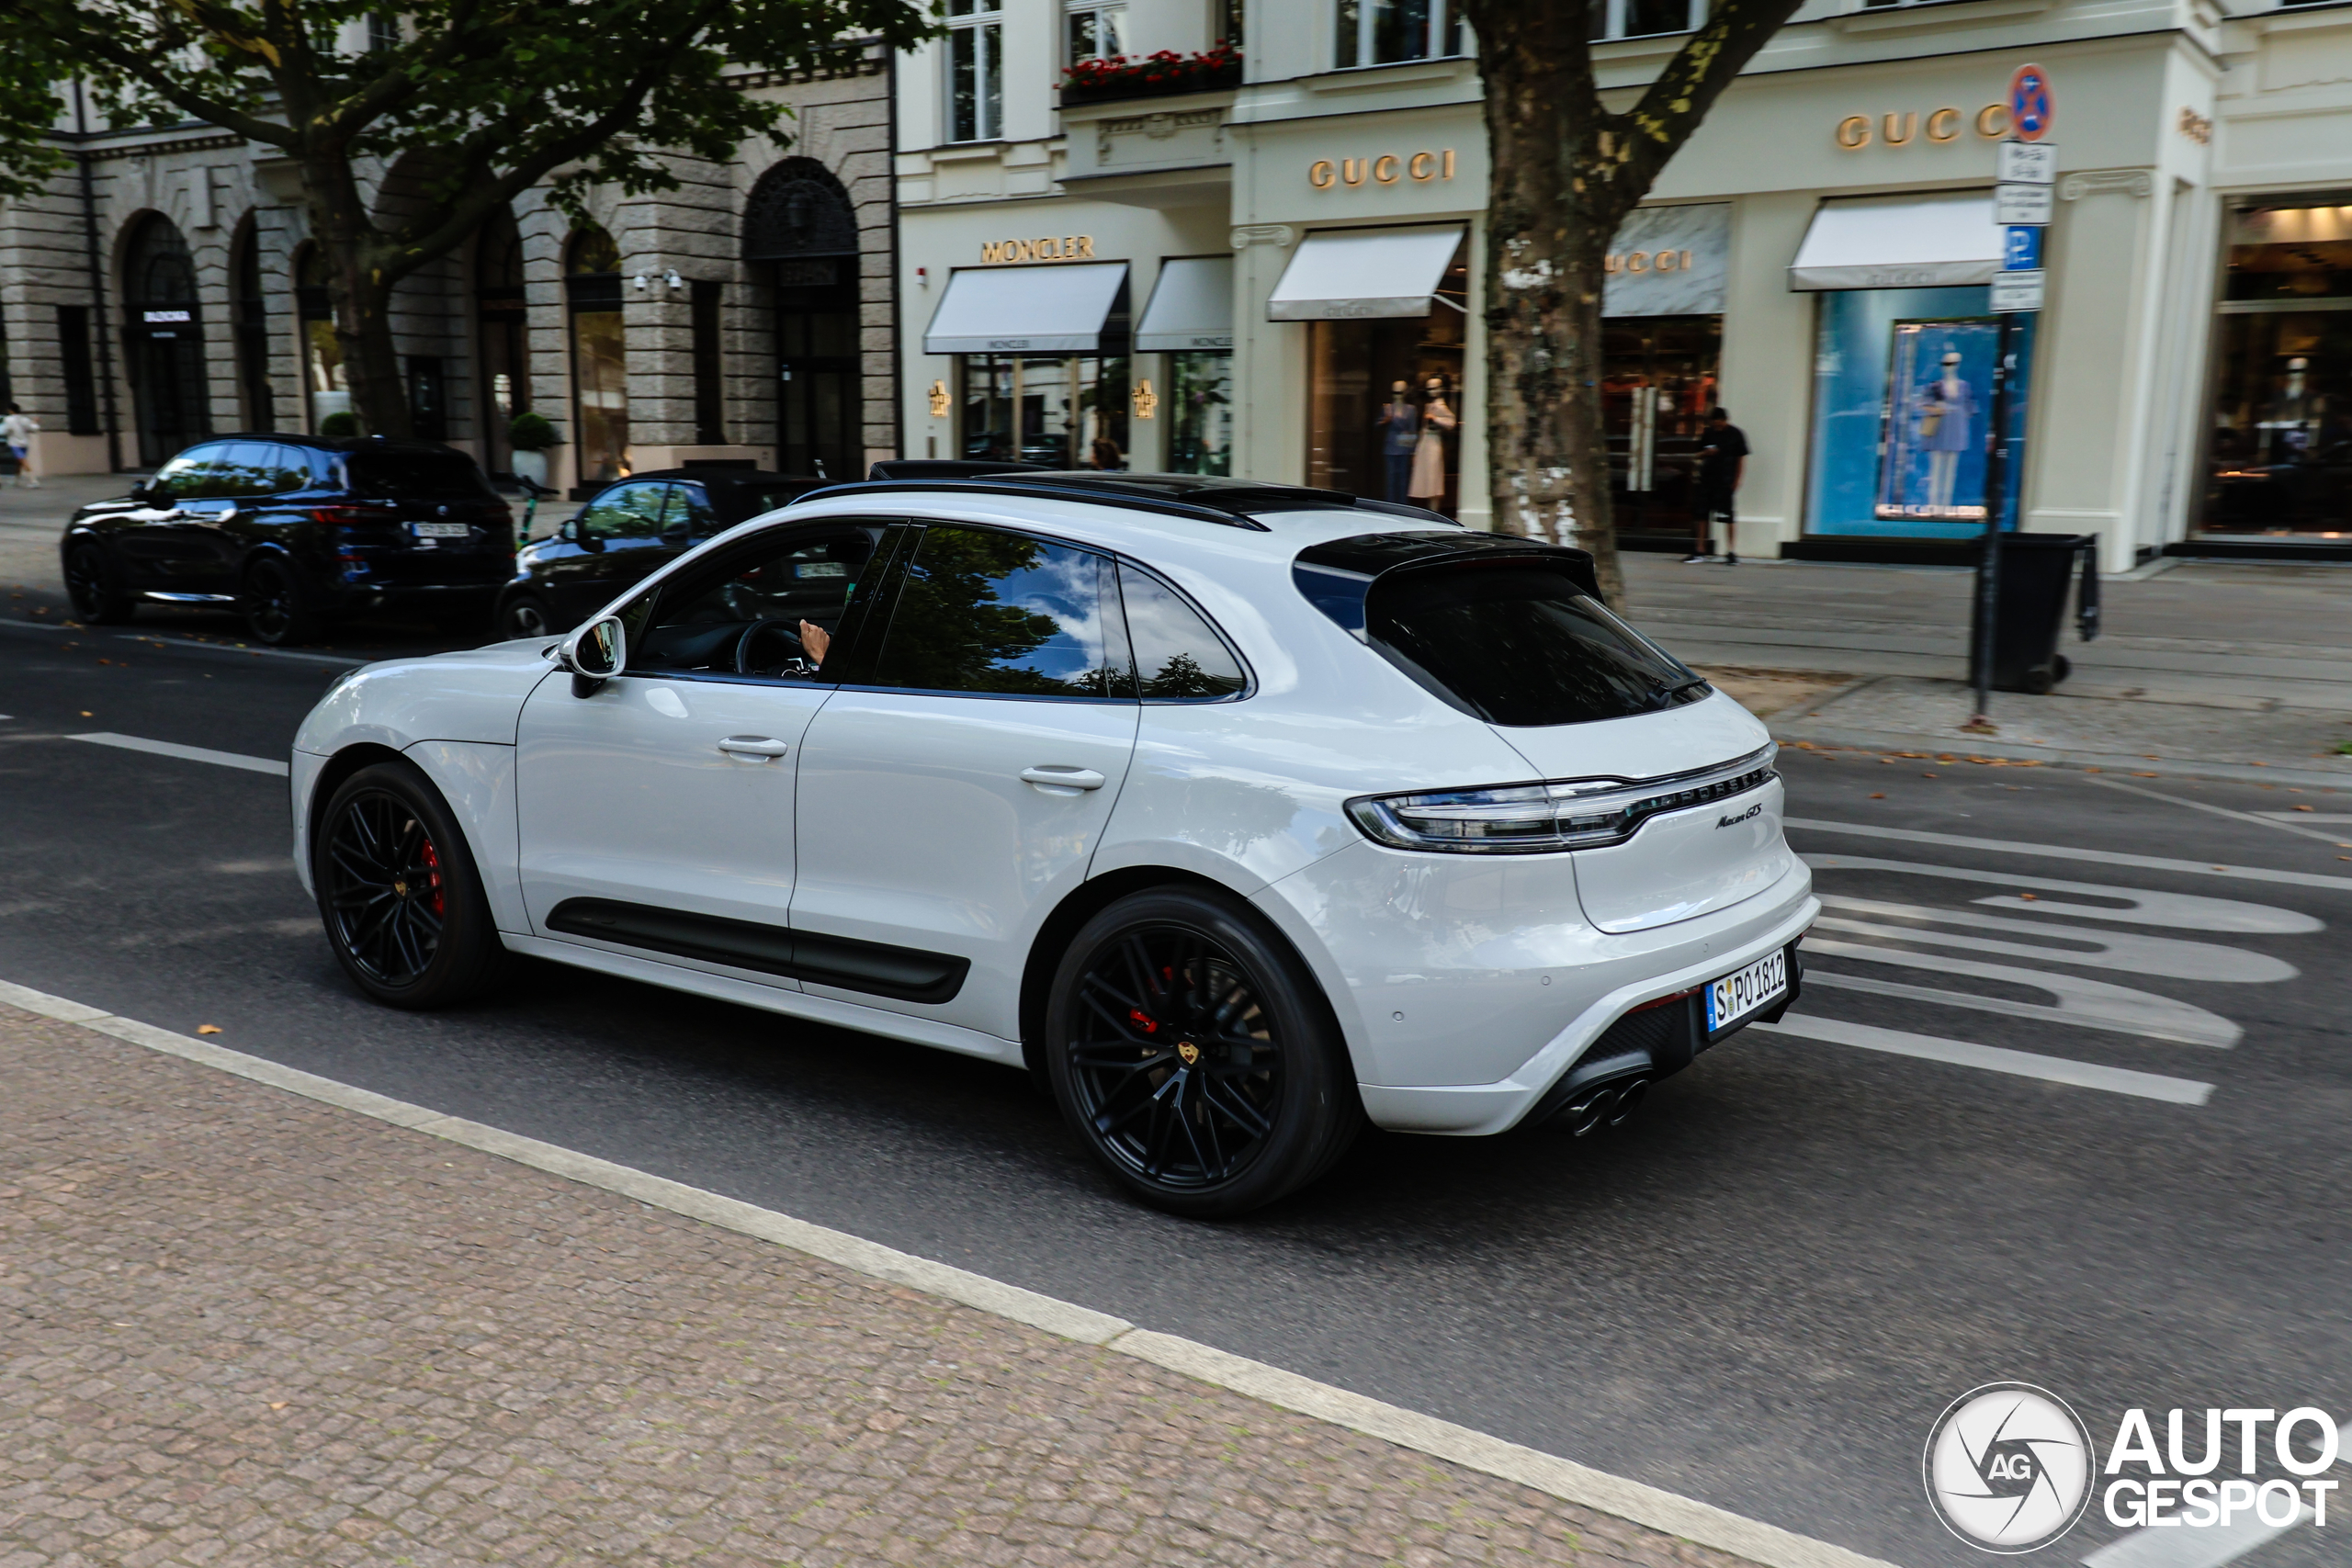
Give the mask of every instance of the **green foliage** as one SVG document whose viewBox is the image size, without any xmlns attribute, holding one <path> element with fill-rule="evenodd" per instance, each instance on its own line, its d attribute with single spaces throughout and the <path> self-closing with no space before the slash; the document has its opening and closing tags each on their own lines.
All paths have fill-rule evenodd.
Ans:
<svg viewBox="0 0 2352 1568">
<path fill-rule="evenodd" d="M 357 414 L 348 411 L 339 411 L 326 415 L 319 423 L 318 434 L 327 437 L 357 437 L 363 433 Z"/>
<path fill-rule="evenodd" d="M 560 444 L 560 437 L 552 423 L 542 415 L 535 412 L 526 411 L 514 417 L 507 431 L 510 446 L 518 451 L 545 451 Z"/>
</svg>

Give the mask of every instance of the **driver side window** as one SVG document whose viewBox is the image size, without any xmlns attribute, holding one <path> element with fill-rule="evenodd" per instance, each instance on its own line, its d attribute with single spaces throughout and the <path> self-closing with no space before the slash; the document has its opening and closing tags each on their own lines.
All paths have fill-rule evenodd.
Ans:
<svg viewBox="0 0 2352 1568">
<path fill-rule="evenodd" d="M 578 536 L 583 540 L 650 542 L 661 536 L 662 513 L 670 487 L 662 482 L 623 485 L 605 492 L 581 512 L 575 525 Z"/>
<path fill-rule="evenodd" d="M 662 585 L 646 602 L 651 613 L 629 631 L 630 668 L 640 671 L 803 680 L 818 678 L 833 635 L 840 630 L 854 591 L 874 558 L 881 526 L 798 527 L 734 549 Z"/>
</svg>

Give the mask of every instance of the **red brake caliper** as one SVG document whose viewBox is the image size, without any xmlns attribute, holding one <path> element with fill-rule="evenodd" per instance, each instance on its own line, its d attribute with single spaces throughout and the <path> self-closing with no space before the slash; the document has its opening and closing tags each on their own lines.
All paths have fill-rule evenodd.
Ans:
<svg viewBox="0 0 2352 1568">
<path fill-rule="evenodd" d="M 423 852 L 425 863 L 430 870 L 430 883 L 432 887 L 431 908 L 437 918 L 445 914 L 441 875 L 438 869 L 437 854 L 430 838 L 424 841 Z"/>
</svg>

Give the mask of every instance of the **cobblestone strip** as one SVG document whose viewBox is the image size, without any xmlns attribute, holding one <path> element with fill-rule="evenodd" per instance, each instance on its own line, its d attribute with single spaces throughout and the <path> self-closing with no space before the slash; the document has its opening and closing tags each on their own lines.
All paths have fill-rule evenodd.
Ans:
<svg viewBox="0 0 2352 1568">
<path fill-rule="evenodd" d="M 1597 1568 L 1863 1568 L 1868 1559 L 1221 1352 L 731 1201 L 13 987 L 0 1014 L 0 1568 L 161 1564 L 688 1562 L 1582 1563 Z"/>
</svg>

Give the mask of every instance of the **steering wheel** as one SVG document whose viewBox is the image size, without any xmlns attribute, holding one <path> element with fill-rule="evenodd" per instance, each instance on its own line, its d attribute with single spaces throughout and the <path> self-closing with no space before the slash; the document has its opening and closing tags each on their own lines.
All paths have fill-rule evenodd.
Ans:
<svg viewBox="0 0 2352 1568">
<path fill-rule="evenodd" d="M 806 650 L 797 630 L 797 623 L 782 619 L 767 618 L 752 622 L 744 631 L 737 642 L 734 652 L 734 663 L 737 672 L 747 675 L 775 675 L 782 673 L 784 663 L 797 660 L 806 662 Z M 754 662 L 753 652 L 761 638 L 772 636 L 790 645 L 784 660 L 763 669 Z"/>
</svg>

